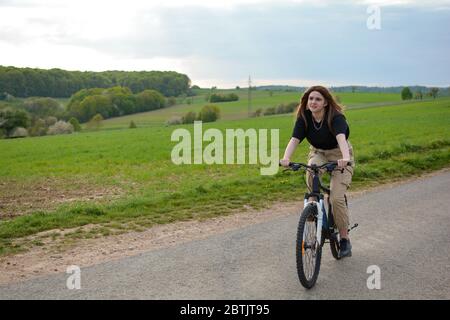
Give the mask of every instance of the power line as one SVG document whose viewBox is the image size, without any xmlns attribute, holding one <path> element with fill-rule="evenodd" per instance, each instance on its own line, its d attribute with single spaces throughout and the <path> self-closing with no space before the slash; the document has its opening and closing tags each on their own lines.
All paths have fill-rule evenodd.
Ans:
<svg viewBox="0 0 450 320">
<path fill-rule="evenodd" d="M 248 117 L 251 117 L 251 97 L 252 99 L 251 94 L 251 78 L 249 74 L 248 87 Z"/>
</svg>

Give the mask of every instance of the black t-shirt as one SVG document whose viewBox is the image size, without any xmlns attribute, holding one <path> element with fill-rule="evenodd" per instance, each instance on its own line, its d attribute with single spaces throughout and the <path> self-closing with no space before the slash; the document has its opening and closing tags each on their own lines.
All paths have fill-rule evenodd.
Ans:
<svg viewBox="0 0 450 320">
<path fill-rule="evenodd" d="M 314 148 L 329 150 L 338 147 L 336 135 L 341 134 L 345 134 L 347 140 L 350 133 L 349 127 L 343 114 L 338 114 L 333 117 L 331 125 L 335 133 L 334 135 L 328 126 L 327 115 L 326 113 L 321 127 L 318 131 L 315 127 L 320 127 L 320 123 L 315 122 L 313 119 L 312 114 L 310 110 L 305 110 L 305 115 L 307 122 L 307 129 L 305 129 L 304 119 L 300 116 L 296 121 L 292 136 L 300 140 L 300 143 L 305 137 Z M 313 121 L 316 123 L 314 128 Z"/>
</svg>

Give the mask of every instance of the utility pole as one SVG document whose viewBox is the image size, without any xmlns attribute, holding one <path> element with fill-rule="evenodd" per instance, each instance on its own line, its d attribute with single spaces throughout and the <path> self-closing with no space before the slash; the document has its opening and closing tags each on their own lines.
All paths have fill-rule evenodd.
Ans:
<svg viewBox="0 0 450 320">
<path fill-rule="evenodd" d="M 248 117 L 251 117 L 251 79 L 249 74 L 248 87 Z"/>
</svg>

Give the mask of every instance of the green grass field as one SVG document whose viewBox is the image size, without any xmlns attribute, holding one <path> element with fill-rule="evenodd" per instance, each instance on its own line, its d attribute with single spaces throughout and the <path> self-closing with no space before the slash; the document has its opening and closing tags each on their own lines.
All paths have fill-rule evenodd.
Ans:
<svg viewBox="0 0 450 320">
<path fill-rule="evenodd" d="M 171 151 L 176 142 L 169 141 L 172 131 L 177 128 L 186 128 L 192 131 L 193 125 L 171 126 L 167 127 L 156 121 L 156 125 L 134 129 L 106 130 L 66 135 L 6 140 L 0 140 L 0 149 L 5 156 L 0 157 L 0 191 L 14 193 L 18 202 L 28 188 L 41 184 L 68 192 L 73 189 L 94 188 L 118 188 L 122 191 L 120 197 L 109 201 L 76 201 L 33 212 L 23 216 L 0 220 L 0 254 L 12 253 L 26 248 L 32 244 L 18 240 L 47 230 L 73 228 L 95 223 L 98 227 L 88 234 L 79 229 L 75 234 L 78 238 L 119 233 L 128 230 L 141 230 L 155 224 L 188 219 L 201 219 L 227 214 L 250 207 L 261 208 L 278 201 L 300 199 L 305 188 L 303 178 L 297 175 L 279 173 L 273 176 L 260 176 L 259 165 L 174 165 L 170 159 Z M 368 108 L 349 109 L 346 113 L 351 130 L 350 140 L 353 145 L 357 164 L 352 186 L 353 190 L 449 166 L 450 160 L 450 99 L 435 100 Z M 280 129 L 279 153 L 281 157 L 291 134 L 294 121 L 292 114 L 263 117 L 234 120 L 224 120 L 203 125 L 204 129 L 217 128 L 223 132 L 228 128 Z M 348 99 L 347 105 L 381 102 L 376 96 L 359 94 L 357 99 L 345 98 L 344 93 L 341 99 Z M 294 160 L 305 161 L 307 153 L 306 140 L 298 149 Z M 244 101 L 239 101 L 234 108 L 242 114 L 246 107 Z M 109 120 L 119 127 L 129 122 L 121 118 Z M 288 102 L 295 98 L 297 94 L 288 93 L 281 95 Z M 110 128 L 114 125 L 109 123 L 106 127 Z"/>
<path fill-rule="evenodd" d="M 208 102 L 204 100 L 207 94 L 203 94 L 193 97 L 193 102 L 189 105 L 185 103 L 162 109 L 143 113 L 130 115 L 123 117 L 105 120 L 103 126 L 105 129 L 110 128 L 127 128 L 132 120 L 139 126 L 154 126 L 159 124 L 163 124 L 172 117 L 182 116 L 189 111 L 193 111 L 198 112 Z M 342 103 L 349 109 L 356 107 L 371 106 L 381 104 L 401 102 L 400 94 L 380 93 L 338 93 Z M 290 92 L 274 91 L 272 96 L 266 91 L 252 91 L 251 110 L 254 111 L 260 108 L 265 109 L 269 107 L 275 107 L 282 103 L 287 103 L 299 101 L 301 96 L 301 92 Z M 215 103 L 221 110 L 221 118 L 224 120 L 231 120 L 244 119 L 248 117 L 248 94 L 246 90 L 228 90 L 226 91 L 219 91 L 219 93 L 234 93 L 238 95 L 240 99 L 234 102 L 229 102 Z"/>
</svg>

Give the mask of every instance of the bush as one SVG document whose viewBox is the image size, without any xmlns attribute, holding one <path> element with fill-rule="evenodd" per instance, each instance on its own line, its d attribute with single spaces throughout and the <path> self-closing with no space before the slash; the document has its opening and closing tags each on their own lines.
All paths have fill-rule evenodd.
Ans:
<svg viewBox="0 0 450 320">
<path fill-rule="evenodd" d="M 51 116 L 61 116 L 64 110 L 60 103 L 56 100 L 51 98 L 28 98 L 24 103 L 25 109 L 32 114 L 36 115 L 40 117 Z"/>
<path fill-rule="evenodd" d="M 202 121 L 205 122 L 213 122 L 220 118 L 220 110 L 217 106 L 213 105 L 205 105 L 201 110 L 199 114 L 197 119 Z"/>
<path fill-rule="evenodd" d="M 16 127 L 21 127 L 25 128 L 30 126 L 30 118 L 29 114 L 25 111 L 7 107 L 0 110 L 0 128 L 4 133 L 5 136 L 10 136 L 10 135 Z"/>
<path fill-rule="evenodd" d="M 239 100 L 239 98 L 236 94 L 232 93 L 226 95 L 216 94 L 212 94 L 210 95 L 210 99 L 209 101 L 213 103 L 218 102 L 224 102 L 235 101 Z"/>
<path fill-rule="evenodd" d="M 55 124 L 56 124 L 57 120 L 58 121 L 56 117 L 50 116 L 48 117 L 46 117 L 45 122 L 46 126 L 50 127 L 51 126 Z"/>
<path fill-rule="evenodd" d="M 166 125 L 176 125 L 184 123 L 182 122 L 182 118 L 180 117 L 175 116 L 173 117 L 168 120 L 167 119 Z"/>
<path fill-rule="evenodd" d="M 274 107 L 270 107 L 268 108 L 264 111 L 264 115 L 271 115 L 276 114 L 276 108 Z"/>
<path fill-rule="evenodd" d="M 74 130 L 73 126 L 71 124 L 64 121 L 60 120 L 53 125 L 49 127 L 48 132 L 49 135 L 66 134 L 71 134 Z"/>
<path fill-rule="evenodd" d="M 165 107 L 166 103 L 164 96 L 157 91 L 155 90 L 145 90 L 136 95 L 136 111 L 139 112 L 143 112 L 157 109 Z"/>
<path fill-rule="evenodd" d="M 253 117 L 260 117 L 262 113 L 262 108 L 258 108 L 255 112 L 250 115 Z"/>
<path fill-rule="evenodd" d="M 79 122 L 77 118 L 72 117 L 71 119 L 70 117 L 69 123 L 73 126 L 74 130 L 74 131 L 78 132 L 81 131 L 81 127 Z"/>
<path fill-rule="evenodd" d="M 402 89 L 401 94 L 402 100 L 408 100 L 412 99 L 413 96 L 411 91 L 409 87 L 406 87 Z"/>
<path fill-rule="evenodd" d="M 130 128 L 137 128 L 137 127 L 133 120 L 131 120 L 129 127 Z"/>
<path fill-rule="evenodd" d="M 19 138 L 28 136 L 28 130 L 22 127 L 16 127 L 9 136 L 9 138 Z"/>
<path fill-rule="evenodd" d="M 101 114 L 96 114 L 96 115 L 92 117 L 90 121 L 88 122 L 87 126 L 89 129 L 93 129 L 98 130 L 102 125 L 103 118 Z"/>
<path fill-rule="evenodd" d="M 170 106 L 168 107 L 176 105 L 176 98 L 174 97 L 169 97 L 167 100 L 167 106 Z"/>
<path fill-rule="evenodd" d="M 32 126 L 29 130 L 29 135 L 32 136 L 43 136 L 47 134 L 48 127 L 43 119 L 39 118 L 40 119 L 35 120 L 33 125 Z"/>
<path fill-rule="evenodd" d="M 284 104 L 280 104 L 276 109 L 276 114 L 282 114 L 286 113 L 285 109 L 285 105 Z"/>
<path fill-rule="evenodd" d="M 192 111 L 191 111 L 184 115 L 181 120 L 183 124 L 188 124 L 193 123 L 196 119 L 196 113 Z"/>
</svg>

